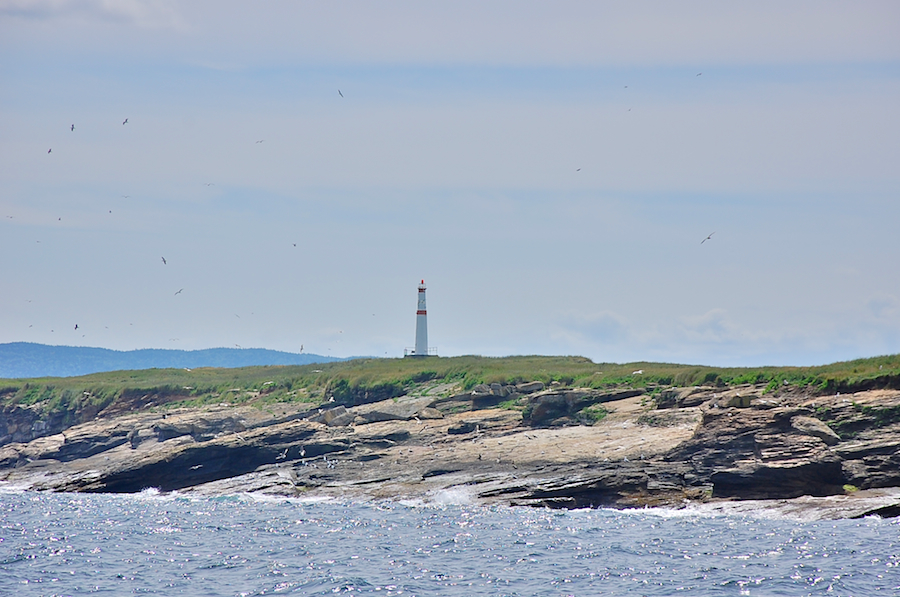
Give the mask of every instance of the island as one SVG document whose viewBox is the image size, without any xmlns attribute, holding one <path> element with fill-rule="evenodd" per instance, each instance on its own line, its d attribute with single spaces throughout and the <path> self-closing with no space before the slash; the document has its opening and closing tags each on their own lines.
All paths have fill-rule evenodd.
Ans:
<svg viewBox="0 0 900 597">
<path fill-rule="evenodd" d="M 726 509 L 765 508 L 829 518 L 900 515 L 900 354 L 814 367 L 723 368 L 655 363 L 595 363 L 584 357 L 431 357 L 420 359 L 362 359 L 311 365 L 118 371 L 66 378 L 0 380 L 0 486 L 34 491 L 127 493 L 149 489 L 203 497 L 250 493 L 311 498 L 415 500 L 426 503 L 467 503 L 560 508 L 709 507 Z"/>
</svg>

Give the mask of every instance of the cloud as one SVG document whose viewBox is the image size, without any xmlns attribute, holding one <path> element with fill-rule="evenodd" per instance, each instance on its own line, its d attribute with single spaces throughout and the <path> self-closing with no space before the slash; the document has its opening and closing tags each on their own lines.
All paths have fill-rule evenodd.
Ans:
<svg viewBox="0 0 900 597">
<path fill-rule="evenodd" d="M 562 339 L 577 345 L 609 345 L 618 344 L 627 339 L 629 328 L 628 322 L 622 316 L 610 311 L 601 311 L 590 313 L 580 313 L 572 312 L 564 314 L 557 318 L 557 329 L 554 335 L 557 339 Z"/>
<path fill-rule="evenodd" d="M 719 344 L 734 341 L 744 333 L 729 317 L 726 309 L 716 308 L 698 316 L 683 317 L 677 327 L 682 341 L 693 344 Z"/>
<path fill-rule="evenodd" d="M 0 15 L 47 21 L 58 18 L 127 23 L 150 29 L 190 29 L 191 35 L 179 40 L 141 46 L 157 54 L 167 52 L 196 63 L 263 65 L 306 64 L 367 64 L 586 67 L 682 66 L 690 69 L 720 65 L 765 65 L 884 62 L 900 60 L 900 45 L 895 42 L 900 5 L 895 2 L 829 3 L 804 1 L 727 3 L 702 0 L 673 3 L 654 0 L 616 3 L 563 0 L 551 3 L 502 0 L 487 3 L 464 0 L 452 3 L 426 3 L 409 0 L 313 2 L 271 0 L 261 4 L 223 0 L 0 0 Z"/>
<path fill-rule="evenodd" d="M 155 29 L 171 28 L 178 29 L 185 27 L 185 23 L 174 1 L 166 0 L 0 0 L 0 16 L 15 17 L 35 20 L 74 19 L 93 21 L 131 24 L 142 28 Z"/>
<path fill-rule="evenodd" d="M 486 3 L 463 0 L 446 4 L 405 1 L 318 3 L 267 3 L 264 10 L 253 7 L 250 14 L 239 4 L 217 1 L 215 7 L 201 1 L 192 6 L 196 19 L 215 19 L 215 34 L 233 35 L 239 28 L 250 34 L 248 39 L 267 47 L 278 46 L 287 54 L 299 54 L 325 61 L 366 63 L 528 65 L 561 66 L 602 66 L 746 64 L 776 64 L 896 60 L 900 55 L 895 33 L 900 14 L 897 3 L 879 2 L 859 4 L 796 2 L 786 5 L 780 2 L 726 3 L 709 1 L 604 3 L 575 0 L 545 3 L 511 0 Z M 273 35 L 256 39 L 255 31 L 267 31 Z"/>
<path fill-rule="evenodd" d="M 897 297 L 890 295 L 885 295 L 872 298 L 866 304 L 866 306 L 873 317 L 882 322 L 897 322 L 900 317 L 900 301 Z"/>
</svg>

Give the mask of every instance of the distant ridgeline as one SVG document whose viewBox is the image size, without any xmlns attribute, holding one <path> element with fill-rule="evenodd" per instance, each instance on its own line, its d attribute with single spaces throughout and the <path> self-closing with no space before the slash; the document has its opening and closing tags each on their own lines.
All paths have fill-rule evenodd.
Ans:
<svg viewBox="0 0 900 597">
<path fill-rule="evenodd" d="M 107 371 L 167 368 L 221 367 L 226 368 L 273 365 L 299 365 L 340 361 L 346 359 L 310 354 L 300 354 L 261 349 L 217 348 L 191 351 L 168 349 L 144 349 L 128 351 L 119 351 L 101 348 L 45 345 L 33 343 L 17 342 L 0 344 L 0 378 L 67 377 Z"/>
</svg>

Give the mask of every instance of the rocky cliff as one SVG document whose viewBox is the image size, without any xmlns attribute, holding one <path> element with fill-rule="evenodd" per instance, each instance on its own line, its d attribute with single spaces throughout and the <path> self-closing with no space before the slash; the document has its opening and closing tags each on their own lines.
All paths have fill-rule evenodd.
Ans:
<svg viewBox="0 0 900 597">
<path fill-rule="evenodd" d="M 0 416 L 0 481 L 38 491 L 135 492 L 147 487 L 208 495 L 249 491 L 283 495 L 310 495 L 441 500 L 450 494 L 481 502 L 558 507 L 672 505 L 726 500 L 828 500 L 822 515 L 849 516 L 900 511 L 900 496 L 891 489 L 900 487 L 900 391 L 883 389 L 823 396 L 796 391 L 767 392 L 763 386 L 667 388 L 598 390 L 534 384 L 479 386 L 468 392 L 425 386 L 413 394 L 356 406 L 289 403 L 259 407 L 222 405 L 202 408 L 147 408 L 133 412 L 110 411 L 57 431 L 49 425 L 64 426 L 64 422 L 43 422 L 28 408 L 9 409 Z"/>
</svg>

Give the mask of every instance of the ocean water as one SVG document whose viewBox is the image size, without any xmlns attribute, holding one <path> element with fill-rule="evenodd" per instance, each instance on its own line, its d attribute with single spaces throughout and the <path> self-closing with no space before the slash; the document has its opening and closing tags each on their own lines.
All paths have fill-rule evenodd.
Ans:
<svg viewBox="0 0 900 597">
<path fill-rule="evenodd" d="M 777 595 L 900 595 L 900 523 L 875 517 L 857 520 L 803 522 L 768 518 L 764 510 L 755 515 L 732 516 L 694 511 L 658 509 L 619 511 L 602 509 L 569 511 L 451 504 L 278 500 L 246 496 L 199 499 L 150 491 L 135 495 L 48 494 L 0 490 L 0 595 L 31 596 L 81 595 L 157 595 L 240 596 L 273 595 L 410 596 Z"/>
</svg>

